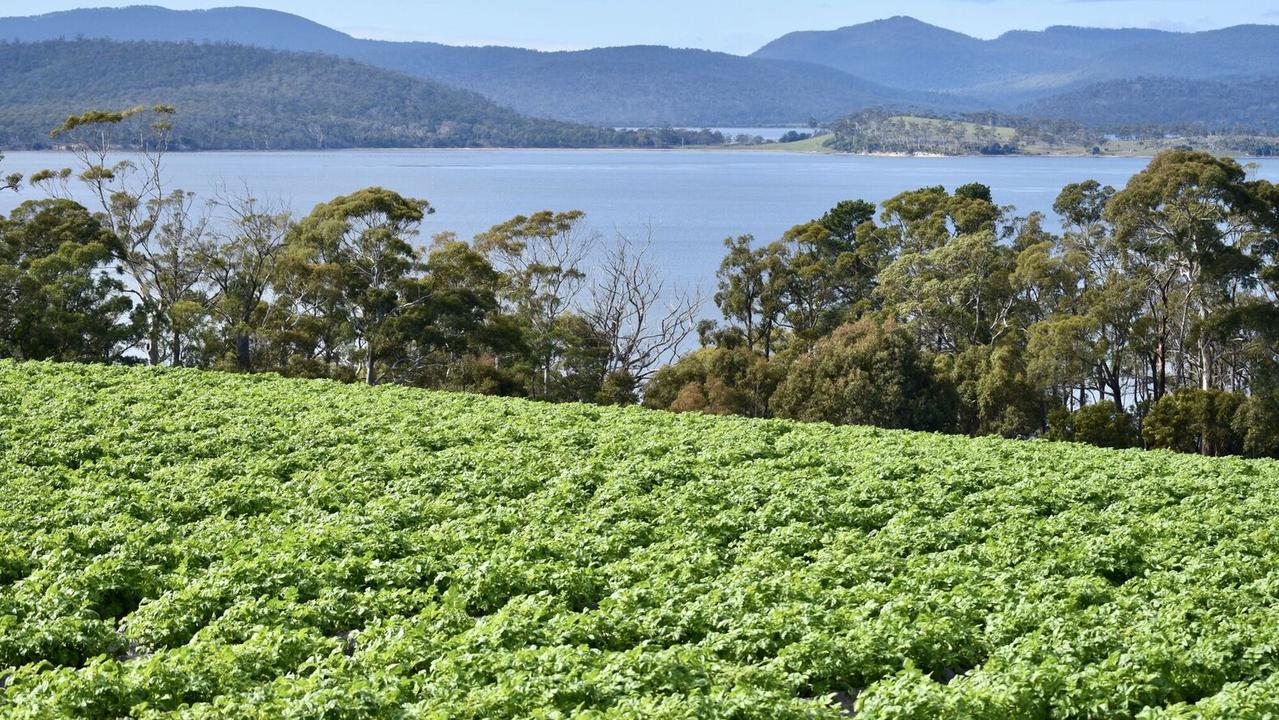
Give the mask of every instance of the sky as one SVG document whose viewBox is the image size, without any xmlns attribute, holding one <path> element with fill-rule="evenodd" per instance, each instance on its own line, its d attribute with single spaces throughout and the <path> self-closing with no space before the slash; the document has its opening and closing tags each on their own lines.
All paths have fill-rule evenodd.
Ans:
<svg viewBox="0 0 1279 720">
<path fill-rule="evenodd" d="M 987 39 L 1011 29 L 1039 30 L 1051 25 L 1082 25 L 1100 27 L 1148 27 L 1179 31 L 1205 30 L 1247 23 L 1279 24 L 1279 0 L 359 0 L 229 0 L 217 1 L 149 0 L 174 9 L 208 8 L 224 5 L 250 5 L 292 12 L 360 37 L 393 40 L 424 40 L 459 45 L 496 44 L 551 50 L 637 44 L 654 44 L 711 49 L 743 55 L 786 33 L 797 30 L 825 30 L 900 14 Z M 146 4 L 148 0 L 8 0 L 0 3 L 0 14 L 36 14 L 79 7 Z"/>
</svg>

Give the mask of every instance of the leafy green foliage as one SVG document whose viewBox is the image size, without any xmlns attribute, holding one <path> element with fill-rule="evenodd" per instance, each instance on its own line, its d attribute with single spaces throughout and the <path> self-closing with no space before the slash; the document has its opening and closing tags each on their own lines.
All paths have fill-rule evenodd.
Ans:
<svg viewBox="0 0 1279 720">
<path fill-rule="evenodd" d="M 1279 290 L 1279 190 L 1267 181 L 1253 180 L 1238 162 L 1200 151 L 1172 150 L 1160 154 L 1121 190 L 1091 180 L 1065 187 L 1053 205 L 1064 232 L 1054 235 L 1039 212 L 1020 218 L 996 204 L 989 186 L 974 181 L 950 191 L 939 185 L 900 193 L 879 205 L 850 199 L 762 247 L 749 236 L 728 239 L 715 299 L 726 324 L 703 323 L 701 344 L 720 351 L 751 353 L 782 382 L 773 395 L 760 395 L 763 385 L 734 370 L 750 363 L 706 363 L 733 355 L 705 354 L 660 376 L 651 405 L 664 409 L 724 412 L 988 435 L 1076 440 L 1108 447 L 1150 446 L 1204 454 L 1279 457 L 1279 411 L 1273 390 L 1279 383 L 1276 325 Z M 1212 387 L 1203 404 L 1194 395 L 1160 401 L 1175 390 Z M 906 331 L 876 332 L 874 324 L 888 321 Z M 1140 434 L 1147 412 L 1154 420 Z"/>
<path fill-rule="evenodd" d="M 644 403 L 647 407 L 680 412 L 698 412 L 712 414 L 739 415 L 758 418 L 769 417 L 769 404 L 785 369 L 746 348 L 707 347 L 686 355 L 677 362 L 659 370 L 645 388 Z"/>
<path fill-rule="evenodd" d="M 316 206 L 292 231 L 285 247 L 291 271 L 298 277 L 306 302 L 328 308 L 331 321 L 349 325 L 359 352 L 363 355 L 363 374 L 368 385 L 377 383 L 377 366 L 388 326 L 417 303 L 412 287 L 415 281 L 414 272 L 421 269 L 420 252 L 412 243 L 425 216 L 434 212 L 428 201 L 410 198 L 380 187 L 370 187 Z"/>
<path fill-rule="evenodd" d="M 1190 388 L 1180 390 L 1165 396 L 1155 403 L 1144 422 L 1143 434 L 1149 446 L 1208 455 L 1241 453 L 1243 442 L 1234 428 L 1234 420 L 1245 400 L 1243 396 L 1214 389 L 1206 390 Z"/>
<path fill-rule="evenodd" d="M 119 319 L 133 307 L 119 278 L 103 267 L 118 249 L 118 241 L 84 207 L 67 200 L 28 201 L 17 208 L 8 219 L 0 217 L 0 356 L 20 358 L 89 361 L 118 359 L 134 329 Z"/>
<path fill-rule="evenodd" d="M 18 173 L 12 173 L 8 175 L 0 176 L 0 190 L 10 190 L 17 191 L 24 179 L 22 174 Z M 3 161 L 4 155 L 0 152 L 0 161 Z"/>
<path fill-rule="evenodd" d="M 927 359 L 910 333 L 892 323 L 882 324 L 870 318 L 841 327 L 791 364 L 783 381 L 772 398 L 772 407 L 778 417 L 802 420 L 924 430 L 944 430 L 952 426 L 956 412 L 953 391 L 935 378 Z"/>
<path fill-rule="evenodd" d="M 844 702 L 865 718 L 1231 718 L 1279 713 L 1273 508 L 1279 500 L 1279 465 L 1089 448 L 577 406 L 192 371 L 5 363 L 0 366 L 0 710 L 6 718 L 447 717 L 837 718 Z"/>
<path fill-rule="evenodd" d="M 1049 430 L 1046 435 L 1050 439 L 1088 443 L 1096 446 L 1122 449 L 1138 446 L 1140 440 L 1133 417 L 1110 402 L 1101 402 L 1085 406 L 1073 412 L 1058 408 L 1049 414 Z"/>
</svg>

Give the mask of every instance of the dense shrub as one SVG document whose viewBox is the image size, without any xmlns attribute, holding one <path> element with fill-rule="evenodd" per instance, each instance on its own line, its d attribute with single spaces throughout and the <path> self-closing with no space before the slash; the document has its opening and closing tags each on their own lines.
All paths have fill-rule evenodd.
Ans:
<svg viewBox="0 0 1279 720">
<path fill-rule="evenodd" d="M 1245 401 L 1244 396 L 1217 390 L 1182 389 L 1165 396 L 1155 403 L 1144 420 L 1143 437 L 1149 447 L 1218 456 L 1243 452 L 1243 438 L 1234 428 L 1235 416 Z"/>
<path fill-rule="evenodd" d="M 801 420 L 925 430 L 945 430 L 954 423 L 955 399 L 951 390 L 934 378 L 930 364 L 911 334 L 893 323 L 883 324 L 869 317 L 843 326 L 792 363 L 773 397 L 772 407 L 778 417 Z"/>
<path fill-rule="evenodd" d="M 1279 392 L 1269 391 L 1248 398 L 1241 404 L 1233 419 L 1232 428 L 1241 441 L 1243 452 L 1246 456 L 1279 458 Z"/>
<path fill-rule="evenodd" d="M 782 368 L 745 348 L 704 348 L 682 358 L 677 362 L 658 371 L 645 388 L 644 403 L 647 407 L 678 412 L 695 412 L 763 417 L 769 416 L 769 402 L 781 378 Z"/>
<path fill-rule="evenodd" d="M 1048 439 L 1087 443 L 1101 447 L 1116 448 L 1128 448 L 1140 446 L 1141 439 L 1134 417 L 1128 413 L 1118 409 L 1116 405 L 1107 400 L 1089 405 L 1072 412 L 1061 407 L 1049 414 L 1049 429 L 1047 435 Z"/>
</svg>

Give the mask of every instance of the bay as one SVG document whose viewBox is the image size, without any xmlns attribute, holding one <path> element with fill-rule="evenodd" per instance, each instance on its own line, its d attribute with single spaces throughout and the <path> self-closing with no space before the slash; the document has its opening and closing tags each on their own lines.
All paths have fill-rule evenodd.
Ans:
<svg viewBox="0 0 1279 720">
<path fill-rule="evenodd" d="M 1019 215 L 1035 211 L 1051 214 L 1051 204 L 1064 184 L 1092 179 L 1119 187 L 1149 162 L 1144 158 L 1038 157 L 876 157 L 714 149 L 710 150 L 373 150 L 313 152 L 175 153 L 166 157 L 167 183 L 211 198 L 221 187 L 235 192 L 248 188 L 256 197 L 278 201 L 303 215 L 319 202 L 374 184 L 428 200 L 438 210 L 423 226 L 424 241 L 437 232 L 452 231 L 465 238 L 515 215 L 545 209 L 586 211 L 590 226 L 606 237 L 619 232 L 637 240 L 651 239 L 652 257 L 672 283 L 713 296 L 714 272 L 723 254 L 723 238 L 750 233 L 762 242 L 775 239 L 791 226 L 819 216 L 839 200 L 858 198 L 879 202 L 907 189 L 938 185 L 951 189 L 974 180 L 991 186 L 997 203 L 1016 206 Z M 65 153 L 12 152 L 0 164 L 2 174 L 68 166 L 73 159 Z M 0 212 L 7 213 L 21 201 L 41 196 L 26 187 L 20 194 L 0 192 Z M 1279 160 L 1259 161 L 1256 176 L 1279 181 Z"/>
</svg>

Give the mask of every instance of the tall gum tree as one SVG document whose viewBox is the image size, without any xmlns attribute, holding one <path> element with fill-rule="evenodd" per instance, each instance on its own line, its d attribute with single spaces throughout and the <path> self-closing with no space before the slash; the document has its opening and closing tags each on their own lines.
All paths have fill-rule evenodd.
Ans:
<svg viewBox="0 0 1279 720">
<path fill-rule="evenodd" d="M 1230 304 L 1233 289 L 1255 277 L 1260 265 L 1249 244 L 1255 235 L 1279 232 L 1279 222 L 1274 205 L 1266 200 L 1273 192 L 1269 183 L 1249 179 L 1246 170 L 1236 161 L 1202 152 L 1178 150 L 1161 153 L 1108 203 L 1106 214 L 1115 227 L 1116 239 L 1137 256 L 1142 269 L 1166 304 L 1176 300 L 1182 317 L 1171 319 L 1178 324 L 1179 366 L 1197 365 L 1200 389 L 1207 390 L 1218 386 L 1214 371 L 1220 349 L 1206 327 L 1212 315 Z M 1166 358 L 1160 357 L 1159 375 L 1166 374 Z M 1193 352 L 1183 346 L 1192 340 L 1196 346 Z M 1166 312 L 1160 323 L 1170 322 Z"/>
<path fill-rule="evenodd" d="M 412 279 L 422 266 L 421 251 L 410 242 L 416 235 L 425 216 L 435 211 L 426 200 L 408 198 L 381 187 L 370 187 L 319 205 L 293 229 L 287 241 L 290 268 L 302 278 L 305 293 L 323 296 L 329 308 L 348 322 L 360 355 L 363 380 L 371 386 L 377 383 L 381 335 L 389 320 L 422 300 L 406 296 L 404 284 Z"/>
<path fill-rule="evenodd" d="M 129 279 L 128 287 L 144 320 L 147 358 L 153 366 L 161 363 L 182 364 L 183 318 L 192 303 L 203 302 L 194 292 L 202 279 L 197 258 L 204 240 L 205 220 L 196 210 L 193 194 L 167 187 L 163 167 L 171 139 L 175 108 L 159 104 L 148 109 L 140 106 L 118 111 L 91 110 L 71 117 L 51 132 L 51 137 L 72 153 L 80 168 L 39 171 L 28 180 L 54 197 L 70 198 L 70 183 L 79 181 L 88 192 L 100 220 L 119 240 L 119 260 Z"/>
<path fill-rule="evenodd" d="M 567 349 L 563 331 L 587 282 L 585 263 L 600 239 L 584 227 L 585 213 L 579 210 L 556 212 L 548 210 L 517 216 L 475 237 L 472 247 L 488 259 L 501 274 L 499 296 L 507 310 L 525 325 L 537 377 L 532 388 L 534 397 L 546 399 L 551 395 L 552 376 Z"/>
</svg>

